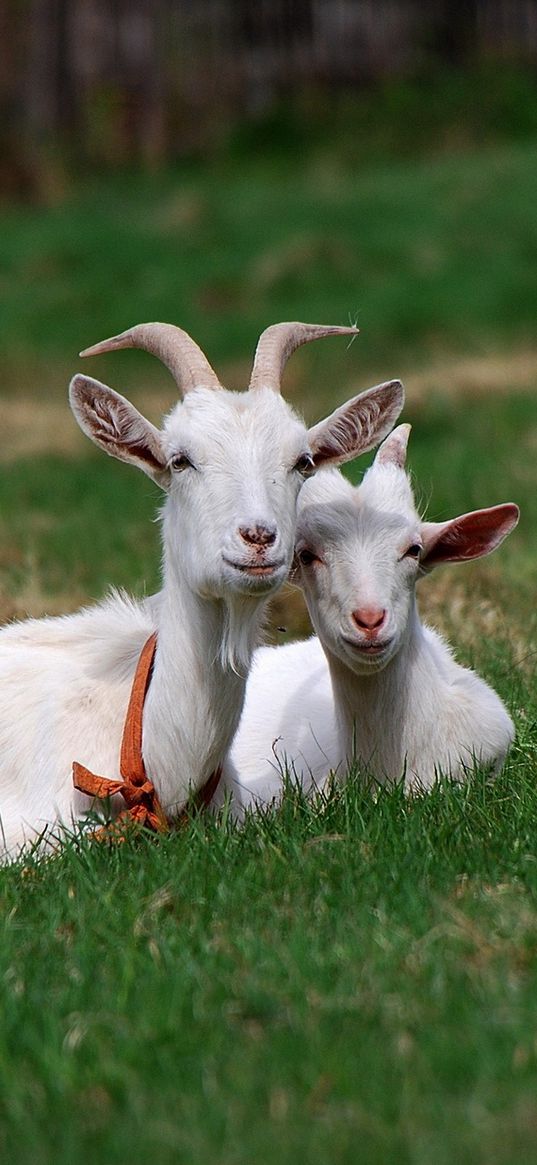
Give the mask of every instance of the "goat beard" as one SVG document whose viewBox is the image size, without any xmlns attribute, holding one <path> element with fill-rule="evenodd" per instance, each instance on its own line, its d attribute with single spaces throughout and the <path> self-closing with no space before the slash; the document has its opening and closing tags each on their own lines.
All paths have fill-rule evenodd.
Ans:
<svg viewBox="0 0 537 1165">
<path fill-rule="evenodd" d="M 225 622 L 220 651 L 220 663 L 225 670 L 230 669 L 238 675 L 246 677 L 250 667 L 253 653 L 262 640 L 262 634 L 267 615 L 268 599 L 260 603 L 258 596 L 238 595 L 224 600 Z"/>
</svg>

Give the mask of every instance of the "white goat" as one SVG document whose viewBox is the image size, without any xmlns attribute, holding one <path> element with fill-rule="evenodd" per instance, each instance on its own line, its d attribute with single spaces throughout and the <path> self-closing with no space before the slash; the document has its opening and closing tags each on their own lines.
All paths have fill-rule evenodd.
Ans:
<svg viewBox="0 0 537 1165">
<path fill-rule="evenodd" d="M 204 783 L 221 761 L 236 729 L 244 696 L 245 676 L 257 638 L 265 600 L 286 578 L 293 552 L 297 496 L 305 477 L 318 465 L 337 464 L 372 446 L 390 430 L 402 406 L 402 387 L 397 380 L 360 394 L 309 431 L 281 397 L 278 384 L 287 357 L 302 343 L 329 335 L 353 333 L 353 329 L 294 324 L 269 327 L 260 338 L 248 393 L 224 391 L 202 352 L 187 334 L 171 325 L 145 324 L 85 351 L 84 356 L 138 346 L 158 356 L 169 367 L 184 395 L 158 431 L 124 398 L 96 380 L 77 374 L 70 385 L 70 402 L 81 428 L 106 452 L 143 469 L 167 494 L 163 512 L 163 585 L 160 594 L 139 602 L 114 594 L 102 604 L 67 617 L 33 620 L 6 627 L 0 634 L 0 816 L 6 854 L 61 822 L 68 824 L 90 808 L 90 798 L 73 790 L 71 765 L 75 760 L 102 776 L 117 779 L 122 728 L 137 659 L 148 636 L 158 631 L 157 653 L 143 718 L 143 758 L 165 813 L 173 816 Z"/>
<path fill-rule="evenodd" d="M 406 789 L 429 788 L 440 772 L 462 780 L 475 763 L 500 768 L 513 737 L 512 721 L 497 694 L 473 672 L 457 664 L 442 637 L 419 621 L 414 589 L 419 576 L 441 563 L 463 561 L 485 555 L 497 547 L 518 522 L 518 508 L 512 503 L 479 510 L 443 523 L 422 522 L 416 510 L 412 490 L 404 468 L 409 426 L 401 425 L 385 441 L 360 486 L 354 487 L 336 470 L 323 472 L 306 485 L 299 498 L 296 552 L 298 580 L 304 591 L 312 623 L 319 637 L 279 647 L 265 647 L 256 652 L 238 732 L 229 754 L 215 804 L 231 794 L 233 812 L 240 817 L 246 808 L 266 804 L 281 796 L 283 772 L 294 775 L 306 789 L 319 788 L 331 770 L 343 777 L 354 759 L 379 782 L 397 781 L 404 775 Z"/>
</svg>

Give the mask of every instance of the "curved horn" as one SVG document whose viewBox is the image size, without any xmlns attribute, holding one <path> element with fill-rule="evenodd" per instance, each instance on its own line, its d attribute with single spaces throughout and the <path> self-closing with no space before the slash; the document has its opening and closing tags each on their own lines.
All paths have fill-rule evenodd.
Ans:
<svg viewBox="0 0 537 1165">
<path fill-rule="evenodd" d="M 199 347 L 185 331 L 173 325 L 155 322 L 138 325 L 116 336 L 85 349 L 79 355 L 83 357 L 97 355 L 123 348 L 140 348 L 154 355 L 164 363 L 172 374 L 182 394 L 199 387 L 222 389 L 216 374 Z"/>
<path fill-rule="evenodd" d="M 358 335 L 358 329 L 353 326 L 346 327 L 315 325 L 297 322 L 285 322 L 268 327 L 260 336 L 256 350 L 249 388 L 253 390 L 265 386 L 276 392 L 280 392 L 280 382 L 284 367 L 291 354 L 301 345 L 317 339 L 338 335 Z"/>
</svg>

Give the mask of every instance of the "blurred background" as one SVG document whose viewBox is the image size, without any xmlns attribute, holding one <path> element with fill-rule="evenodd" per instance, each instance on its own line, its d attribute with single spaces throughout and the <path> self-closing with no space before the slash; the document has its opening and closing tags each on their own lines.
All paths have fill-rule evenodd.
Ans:
<svg viewBox="0 0 537 1165">
<path fill-rule="evenodd" d="M 337 340 L 311 346 L 294 356 L 285 375 L 284 391 L 312 422 L 362 387 L 398 375 L 407 383 L 407 418 L 415 423 L 411 461 L 434 518 L 527 493 L 526 522 L 511 574 L 534 594 L 532 471 L 537 445 L 537 0 L 418 1 L 413 0 L 0 0 L 0 338 L 2 399 L 0 573 L 3 614 L 70 608 L 111 581 L 148 590 L 158 579 L 153 487 L 88 450 L 65 405 L 68 378 L 80 367 L 77 350 L 145 319 L 178 322 L 196 338 L 228 388 L 244 387 L 258 333 L 272 322 L 289 318 L 328 323 L 357 322 L 362 333 L 350 349 Z M 173 385 L 165 371 L 144 354 L 122 353 L 86 363 L 85 370 L 126 393 L 155 421 L 174 401 Z"/>
</svg>

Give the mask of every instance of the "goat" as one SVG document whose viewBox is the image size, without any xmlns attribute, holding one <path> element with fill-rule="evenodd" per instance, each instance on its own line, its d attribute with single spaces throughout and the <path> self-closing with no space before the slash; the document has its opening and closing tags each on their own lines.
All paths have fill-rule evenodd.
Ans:
<svg viewBox="0 0 537 1165">
<path fill-rule="evenodd" d="M 24 843 L 83 816 L 92 801 L 72 788 L 72 761 L 117 780 L 122 727 L 137 660 L 144 642 L 155 630 L 159 634 L 153 676 L 144 709 L 142 750 L 145 765 L 165 813 L 172 817 L 208 779 L 223 758 L 238 723 L 245 690 L 245 677 L 258 636 L 266 599 L 286 579 L 293 553 L 297 496 L 306 476 L 320 465 L 337 464 L 376 444 L 391 428 L 402 406 L 403 388 L 397 380 L 361 393 L 309 430 L 279 394 L 280 378 L 287 358 L 302 343 L 325 336 L 355 333 L 355 329 L 289 323 L 271 326 L 260 336 L 248 393 L 227 392 L 199 348 L 183 330 L 167 324 L 144 324 L 84 351 L 86 357 L 133 346 L 158 356 L 172 372 L 183 395 L 158 431 L 121 395 L 90 377 L 76 374 L 70 385 L 70 403 L 81 428 L 104 452 L 142 469 L 167 494 L 162 514 L 163 584 L 160 593 L 139 602 L 116 593 L 100 604 L 69 616 L 25 621 L 0 631 L 0 815 L 5 854 L 12 854 Z"/>
<path fill-rule="evenodd" d="M 285 771 L 308 791 L 320 788 L 330 771 L 342 778 L 354 760 L 378 782 L 396 782 L 404 776 L 405 789 L 429 789 L 440 773 L 462 780 L 475 764 L 500 769 L 513 737 L 513 723 L 497 694 L 473 672 L 457 664 L 441 635 L 421 623 L 414 594 L 418 578 L 442 562 L 458 562 L 481 557 L 497 547 L 518 522 L 518 508 L 512 503 L 479 510 L 442 523 L 423 522 L 418 515 L 405 464 L 409 425 L 401 425 L 386 439 L 359 487 L 354 487 L 336 470 L 323 471 L 303 488 L 298 504 L 296 570 L 318 638 L 276 647 L 263 647 L 256 651 L 238 732 L 226 761 L 215 805 L 230 797 L 234 815 L 278 799 L 282 791 Z"/>
</svg>

